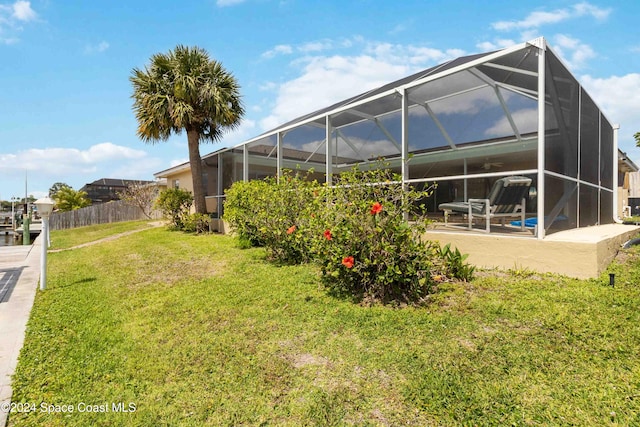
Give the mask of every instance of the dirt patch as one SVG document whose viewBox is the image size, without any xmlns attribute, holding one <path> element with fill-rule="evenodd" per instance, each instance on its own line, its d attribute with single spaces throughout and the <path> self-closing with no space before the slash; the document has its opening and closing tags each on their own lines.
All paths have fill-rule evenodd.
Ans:
<svg viewBox="0 0 640 427">
<path fill-rule="evenodd" d="M 633 251 L 630 249 L 620 249 L 617 253 L 613 260 L 615 263 L 623 265 L 627 263 L 632 262 L 638 259 L 638 254 L 637 254 Z"/>
<path fill-rule="evenodd" d="M 291 361 L 294 367 L 299 369 L 308 366 L 319 366 L 326 367 L 329 365 L 329 361 L 327 358 L 320 356 L 315 356 L 311 354 L 307 353 L 292 355 Z"/>
<path fill-rule="evenodd" d="M 135 277 L 132 277 L 130 282 L 132 287 L 142 286 L 156 283 L 173 284 L 184 280 L 199 281 L 223 275 L 227 269 L 226 263 L 212 260 L 211 258 L 195 258 L 177 263 L 156 263 L 151 260 L 142 260 L 137 254 L 131 254 L 127 256 L 132 262 L 138 264 Z"/>
<path fill-rule="evenodd" d="M 48 250 L 48 252 L 52 253 L 65 251 L 77 249 L 86 247 L 101 243 L 115 240 L 120 238 L 126 236 L 153 228 L 159 227 L 165 225 L 165 223 L 159 221 L 157 222 L 152 222 L 148 223 L 149 227 L 129 231 L 117 234 L 100 239 L 90 242 L 85 243 L 68 248 L 60 249 Z"/>
</svg>

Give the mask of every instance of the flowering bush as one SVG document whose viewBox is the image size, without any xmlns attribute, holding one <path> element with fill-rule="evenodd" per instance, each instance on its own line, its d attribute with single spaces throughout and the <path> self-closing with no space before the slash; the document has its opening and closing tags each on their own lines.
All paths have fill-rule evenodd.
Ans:
<svg viewBox="0 0 640 427">
<path fill-rule="evenodd" d="M 354 170 L 339 175 L 335 187 L 325 188 L 314 200 L 313 208 L 315 215 L 308 229 L 314 236 L 308 239 L 313 259 L 320 264 L 323 282 L 335 294 L 352 295 L 358 299 L 371 299 L 384 301 L 399 300 L 404 301 L 417 299 L 431 292 L 435 265 L 432 260 L 437 253 L 438 246 L 421 238 L 428 222 L 417 202 L 429 194 L 429 190 L 420 192 L 402 188 L 399 177 L 388 170 L 380 169 L 365 171 Z"/>
<path fill-rule="evenodd" d="M 416 300 L 431 292 L 435 284 L 451 276 L 470 280 L 473 270 L 464 268 L 462 255 L 452 261 L 451 251 L 442 249 L 435 243 L 422 239 L 428 222 L 421 201 L 430 195 L 431 189 L 419 191 L 401 186 L 400 176 L 382 168 L 365 171 L 354 169 L 338 176 L 334 186 L 320 185 L 299 173 L 285 172 L 278 182 L 274 179 L 234 184 L 228 192 L 225 207 L 225 218 L 241 237 L 265 246 L 270 259 L 290 263 L 313 261 L 319 264 L 325 286 L 334 294 L 352 296 L 359 300 L 400 301 Z"/>
</svg>

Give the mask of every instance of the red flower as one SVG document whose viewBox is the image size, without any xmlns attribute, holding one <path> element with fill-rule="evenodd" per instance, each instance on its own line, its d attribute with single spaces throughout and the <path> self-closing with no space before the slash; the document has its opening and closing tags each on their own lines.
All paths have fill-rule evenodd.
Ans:
<svg viewBox="0 0 640 427">
<path fill-rule="evenodd" d="M 294 226 L 289 227 L 286 232 L 288 234 L 292 234 L 296 229 L 296 225 L 292 225 Z"/>
<path fill-rule="evenodd" d="M 354 266 L 354 260 L 353 256 L 343 257 L 342 263 L 345 267 L 350 269 L 351 268 Z"/>
<path fill-rule="evenodd" d="M 332 240 L 332 235 L 330 230 L 328 228 L 324 233 L 324 237 L 328 240 Z"/>
<path fill-rule="evenodd" d="M 382 205 L 378 202 L 376 202 L 372 205 L 371 212 L 370 210 L 371 215 L 375 215 L 381 212 L 383 208 L 382 209 Z"/>
</svg>

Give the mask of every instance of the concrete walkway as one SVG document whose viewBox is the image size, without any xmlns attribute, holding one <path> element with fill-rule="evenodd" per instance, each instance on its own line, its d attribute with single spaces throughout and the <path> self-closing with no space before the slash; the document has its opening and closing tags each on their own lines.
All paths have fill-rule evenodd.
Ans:
<svg viewBox="0 0 640 427">
<path fill-rule="evenodd" d="M 10 403 L 12 394 L 11 378 L 15 371 L 19 354 L 23 344 L 26 326 L 34 300 L 39 281 L 40 271 L 41 239 L 39 236 L 32 245 L 24 246 L 8 246 L 0 247 L 0 427 L 6 426 L 8 414 L 5 410 L 5 404 Z"/>
</svg>

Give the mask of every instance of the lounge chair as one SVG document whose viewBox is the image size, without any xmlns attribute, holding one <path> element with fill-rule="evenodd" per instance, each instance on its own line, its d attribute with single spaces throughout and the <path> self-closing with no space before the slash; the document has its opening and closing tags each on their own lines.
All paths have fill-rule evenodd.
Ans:
<svg viewBox="0 0 640 427">
<path fill-rule="evenodd" d="M 466 202 L 455 202 L 443 203 L 439 205 L 439 209 L 444 211 L 445 223 L 446 227 L 448 224 L 448 216 L 453 212 L 461 213 L 467 215 L 468 223 L 468 228 L 472 230 L 472 224 L 473 218 L 484 218 L 486 225 L 486 233 L 490 232 L 490 223 L 492 218 L 501 218 L 503 226 L 507 217 L 513 217 L 520 218 L 521 229 L 525 230 L 525 216 L 526 208 L 525 199 L 528 193 L 532 180 L 523 176 L 511 176 L 498 179 L 494 184 L 486 199 L 470 199 Z"/>
</svg>

